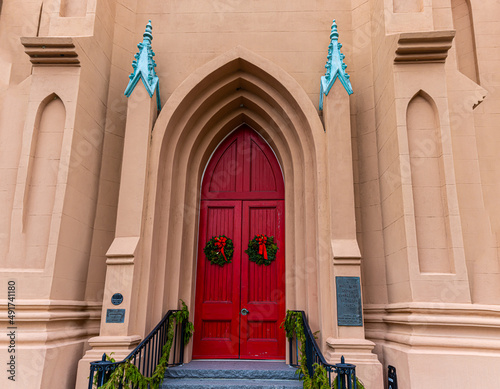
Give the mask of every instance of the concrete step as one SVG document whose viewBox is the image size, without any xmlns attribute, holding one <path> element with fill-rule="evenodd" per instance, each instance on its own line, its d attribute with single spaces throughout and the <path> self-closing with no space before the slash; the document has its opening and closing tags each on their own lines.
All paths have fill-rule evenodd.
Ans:
<svg viewBox="0 0 500 389">
<path fill-rule="evenodd" d="M 183 389 L 215 389 L 219 388 L 230 389 L 254 389 L 258 388 L 265 389 L 287 389 L 302 388 L 303 386 L 302 382 L 297 380 L 275 380 L 269 379 L 265 380 L 239 379 L 209 379 L 184 378 L 180 379 L 165 379 L 160 389 L 168 389 L 172 388 Z"/>
<path fill-rule="evenodd" d="M 279 389 L 298 388 L 302 387 L 302 383 L 299 379 L 298 374 L 295 373 L 297 369 L 291 367 L 280 361 L 227 360 L 205 361 L 196 360 L 187 364 L 180 366 L 167 369 L 161 389 L 174 388 L 204 389 L 219 388 L 239 389 L 252 388 L 266 388 Z"/>
</svg>

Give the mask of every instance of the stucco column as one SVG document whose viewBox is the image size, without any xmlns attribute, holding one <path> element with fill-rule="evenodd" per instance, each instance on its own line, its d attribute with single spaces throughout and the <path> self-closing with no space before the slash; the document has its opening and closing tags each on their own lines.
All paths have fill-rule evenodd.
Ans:
<svg viewBox="0 0 500 389">
<path fill-rule="evenodd" d="M 445 62 L 454 37 L 455 31 L 435 31 L 426 33 L 416 32 L 402 33 L 396 36 L 392 47 L 395 53 L 393 64 L 395 123 L 380 130 L 380 139 L 398 146 L 389 150 L 380 150 L 380 160 L 393 160 L 397 162 L 399 172 L 382 180 L 381 191 L 386 198 L 391 196 L 392 201 L 386 201 L 383 207 L 384 218 L 389 221 L 388 213 L 398 214 L 398 222 L 386 227 L 386 238 L 406 250 L 404 259 L 393 252 L 388 257 L 388 270 L 391 281 L 402 277 L 393 264 L 399 261 L 407 261 L 408 276 L 404 286 L 408 292 L 404 294 L 392 286 L 388 286 L 390 302 L 409 301 L 451 303 L 470 303 L 471 300 L 454 168 Z M 405 234 L 398 238 L 396 231 L 404 228 Z M 387 141 L 383 130 L 392 132 Z"/>
<path fill-rule="evenodd" d="M 145 184 L 147 175 L 147 165 L 151 132 L 157 109 L 156 96 L 150 97 L 141 83 L 130 97 L 128 103 L 122 167 L 115 238 L 107 253 L 107 266 L 100 331 L 100 336 L 89 339 L 89 343 L 92 348 L 79 363 L 78 384 L 88 376 L 88 362 L 100 359 L 103 353 L 115 352 L 113 356 L 116 360 L 122 359 L 141 341 L 136 315 L 140 292 L 140 260 L 141 232 L 143 225 L 143 216 L 146 200 Z M 123 302 L 117 306 L 112 303 L 112 296 L 117 293 L 123 295 Z"/>
<path fill-rule="evenodd" d="M 107 268 L 101 327 L 101 336 L 130 336 L 138 331 L 133 316 L 134 308 L 139 302 L 134 300 L 138 298 L 138 273 L 141 264 L 138 260 L 141 243 L 141 232 L 143 225 L 143 213 L 146 201 L 145 185 L 146 181 L 151 128 L 156 115 L 156 103 L 154 98 L 150 98 L 141 84 L 130 97 L 128 104 L 120 188 L 117 215 L 117 221 L 115 238 L 107 254 Z M 108 309 L 125 309 L 123 323 L 114 323 L 112 319 L 106 317 Z M 123 294 L 123 301 L 119 306 L 112 305 L 111 298 L 116 293 Z"/>
<path fill-rule="evenodd" d="M 158 77 L 154 71 L 155 64 L 152 58 L 154 54 L 151 49 L 151 24 L 148 23 L 143 42 L 138 45 L 140 50 L 133 64 L 134 69 L 125 93 L 128 98 L 127 115 L 116 225 L 115 238 L 107 253 L 107 266 L 101 318 L 100 335 L 89 340 L 91 348 L 80 362 L 77 379 L 77 388 L 85 388 L 89 371 L 89 362 L 99 360 L 103 353 L 114 353 L 113 358 L 118 361 L 127 356 L 142 339 L 139 309 L 143 289 L 140 280 L 142 262 L 140 256 L 147 198 L 146 185 L 151 133 L 159 107 Z"/>
<path fill-rule="evenodd" d="M 361 256 L 356 236 L 355 205 L 349 95 L 353 93 L 349 77 L 345 70 L 344 56 L 340 51 L 341 45 L 338 41 L 337 27 L 334 20 L 332 27 L 331 42 L 329 49 L 326 75 L 321 79 L 321 102 L 327 142 L 327 154 L 330 224 L 330 233 L 333 267 L 333 309 L 337 315 L 333 325 L 334 333 L 326 338 L 327 348 L 325 356 L 330 363 L 339 363 L 342 355 L 346 358 L 346 362 L 356 364 L 357 374 L 368 388 L 383 388 L 383 380 L 382 367 L 375 354 L 372 353 L 375 343 L 365 339 L 361 295 Z"/>
</svg>

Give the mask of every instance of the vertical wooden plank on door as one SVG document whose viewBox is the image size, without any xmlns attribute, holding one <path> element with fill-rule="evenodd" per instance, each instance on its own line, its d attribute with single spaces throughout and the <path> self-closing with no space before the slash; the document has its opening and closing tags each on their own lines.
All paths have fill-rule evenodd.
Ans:
<svg viewBox="0 0 500 389">
<path fill-rule="evenodd" d="M 193 358 L 237 358 L 239 354 L 238 340 L 239 336 L 240 276 L 241 236 L 241 201 L 202 201 L 200 217 L 200 241 L 198 255 L 196 305 L 195 318 L 195 327 L 193 353 Z M 234 248 L 233 261 L 222 267 L 211 263 L 207 260 L 203 251 L 206 242 L 216 235 L 225 235 L 233 240 Z"/>
<path fill-rule="evenodd" d="M 263 234 L 274 237 L 279 249 L 275 261 L 268 266 L 260 265 L 250 261 L 246 253 L 242 254 L 241 277 L 241 307 L 248 309 L 249 314 L 241 317 L 240 342 L 240 357 L 256 359 L 283 359 L 285 352 L 285 338 L 284 331 L 279 327 L 285 315 L 284 273 L 284 232 L 283 228 L 284 208 L 284 200 L 274 200 L 270 201 L 243 201 L 242 247 L 244 252 L 249 241 L 256 235 Z"/>
</svg>

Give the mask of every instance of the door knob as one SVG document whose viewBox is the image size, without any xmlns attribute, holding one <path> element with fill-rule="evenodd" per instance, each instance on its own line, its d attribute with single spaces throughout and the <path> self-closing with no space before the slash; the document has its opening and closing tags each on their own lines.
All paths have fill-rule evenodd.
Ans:
<svg viewBox="0 0 500 389">
<path fill-rule="evenodd" d="M 243 315 L 246 315 L 250 312 L 245 308 L 243 308 L 240 313 Z"/>
</svg>

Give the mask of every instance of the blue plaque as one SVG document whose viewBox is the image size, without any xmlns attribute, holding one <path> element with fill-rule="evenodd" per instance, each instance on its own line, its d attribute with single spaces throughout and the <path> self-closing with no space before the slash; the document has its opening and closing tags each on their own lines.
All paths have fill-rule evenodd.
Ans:
<svg viewBox="0 0 500 389">
<path fill-rule="evenodd" d="M 125 309 L 107 309 L 106 318 L 106 323 L 124 323 L 125 313 Z"/>
<path fill-rule="evenodd" d="M 116 293 L 112 296 L 111 301 L 113 305 L 120 305 L 123 301 L 123 295 L 120 293 Z"/>
<path fill-rule="evenodd" d="M 344 277 L 336 276 L 336 283 L 337 307 L 337 320 L 339 326 L 363 326 L 360 281 L 360 277 Z"/>
</svg>

